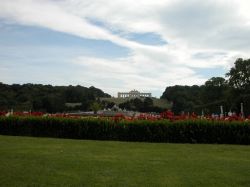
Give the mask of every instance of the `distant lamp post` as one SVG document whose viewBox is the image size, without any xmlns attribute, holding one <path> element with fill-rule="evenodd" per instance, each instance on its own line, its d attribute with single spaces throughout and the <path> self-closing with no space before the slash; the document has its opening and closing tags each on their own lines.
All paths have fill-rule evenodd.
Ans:
<svg viewBox="0 0 250 187">
<path fill-rule="evenodd" d="M 244 112 L 243 107 L 243 103 L 241 103 L 241 117 L 244 118 Z"/>
<path fill-rule="evenodd" d="M 223 110 L 223 106 L 221 104 L 220 109 L 220 113 L 221 111 L 220 116 L 220 118 L 223 118 L 224 114 Z"/>
</svg>

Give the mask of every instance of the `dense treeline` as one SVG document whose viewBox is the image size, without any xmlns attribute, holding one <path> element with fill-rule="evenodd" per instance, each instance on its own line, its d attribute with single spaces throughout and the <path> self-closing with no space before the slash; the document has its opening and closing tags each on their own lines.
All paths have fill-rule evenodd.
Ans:
<svg viewBox="0 0 250 187">
<path fill-rule="evenodd" d="M 0 134 L 5 135 L 30 136 L 82 139 L 111 140 L 134 141 L 157 142 L 191 143 L 211 143 L 234 144 L 250 144 L 250 126 L 249 122 L 231 121 L 233 122 L 223 121 L 193 120 L 177 121 L 159 120 L 155 121 L 145 120 L 135 120 L 131 121 L 121 120 L 110 120 L 103 118 L 66 118 L 44 117 L 14 117 L 0 117 Z"/>
<path fill-rule="evenodd" d="M 100 97 L 111 97 L 99 89 L 94 87 L 72 86 L 56 86 L 36 84 L 25 84 L 21 85 L 17 84 L 9 85 L 0 83 L 0 110 L 8 110 L 12 109 L 20 111 L 30 111 L 28 110 L 37 111 L 42 111 L 51 113 L 56 112 L 62 112 L 72 110 L 87 110 L 91 109 L 92 104 Z M 80 103 L 75 106 L 69 103 Z M 67 102 L 70 105 L 66 105 Z"/>
<path fill-rule="evenodd" d="M 152 99 L 148 97 L 144 98 L 138 98 L 132 99 L 120 104 L 119 105 L 120 108 L 123 108 L 127 110 L 143 112 L 162 112 L 166 109 L 155 106 Z"/>
<path fill-rule="evenodd" d="M 250 115 L 250 60 L 236 59 L 235 66 L 230 69 L 225 78 L 221 77 L 214 77 L 205 82 L 205 84 L 200 86 L 180 86 L 178 85 L 166 88 L 161 98 L 166 99 L 173 103 L 172 110 L 175 114 L 196 112 L 198 114 L 204 113 L 205 114 L 220 114 L 220 106 L 223 106 L 224 112 L 233 112 L 240 113 L 241 109 L 241 102 L 244 106 L 244 115 Z M 80 86 L 56 86 L 36 84 L 27 84 L 21 85 L 17 84 L 9 85 L 0 83 L 0 110 L 8 110 L 12 109 L 20 111 L 27 110 L 49 112 L 49 113 L 69 111 L 72 110 L 80 110 L 84 111 L 88 110 L 92 110 L 96 111 L 102 108 L 108 108 L 112 107 L 114 103 L 102 102 L 97 98 L 104 97 L 111 97 L 100 89 L 93 87 L 88 88 Z M 154 106 L 152 99 L 146 98 L 143 100 L 136 98 L 118 105 L 121 108 L 125 108 L 128 110 L 134 110 L 144 112 L 161 112 L 162 109 Z"/>
<path fill-rule="evenodd" d="M 225 112 L 230 112 L 228 111 L 239 113 L 241 112 L 241 103 L 243 103 L 245 115 L 250 115 L 250 59 L 246 60 L 241 59 L 237 59 L 234 66 L 226 75 L 226 79 L 222 77 L 214 77 L 205 82 L 205 84 L 200 86 L 195 85 L 193 86 L 177 86 L 167 87 L 165 91 L 161 97 L 173 102 L 173 106 L 172 109 L 174 113 L 179 114 L 183 112 L 195 112 L 200 114 L 203 110 L 204 114 L 220 114 L 220 106 L 223 106 Z"/>
</svg>

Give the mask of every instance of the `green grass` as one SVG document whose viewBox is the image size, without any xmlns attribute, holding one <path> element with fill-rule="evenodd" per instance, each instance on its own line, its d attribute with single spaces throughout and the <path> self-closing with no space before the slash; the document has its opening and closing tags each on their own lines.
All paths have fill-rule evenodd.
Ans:
<svg viewBox="0 0 250 187">
<path fill-rule="evenodd" d="M 124 142 L 102 141 L 71 140 L 61 139 L 0 136 L 0 186 L 115 186 L 216 186 L 250 186 L 250 146 L 230 145 L 177 144 L 133 143 Z"/>
</svg>

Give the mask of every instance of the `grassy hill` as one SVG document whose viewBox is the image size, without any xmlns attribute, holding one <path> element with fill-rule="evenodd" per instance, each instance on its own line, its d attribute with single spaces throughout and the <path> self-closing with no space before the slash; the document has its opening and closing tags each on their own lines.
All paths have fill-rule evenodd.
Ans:
<svg viewBox="0 0 250 187">
<path fill-rule="evenodd" d="M 167 100 L 165 99 L 151 98 L 153 101 L 154 106 L 162 108 L 170 109 L 171 107 L 171 103 Z M 134 98 L 117 98 L 113 97 L 111 98 L 100 98 L 101 102 L 102 100 L 115 103 L 117 105 L 118 105 L 125 102 L 130 100 Z M 144 98 L 139 98 L 142 100 L 144 100 Z"/>
<path fill-rule="evenodd" d="M 250 182 L 249 176 L 250 170 L 250 146 L 228 145 L 176 144 L 136 143 L 105 141 L 94 141 L 42 138 L 36 138 L 5 136 L 0 136 L 0 158 L 1 162 L 0 167 L 1 172 L 0 177 L 0 186 L 107 186 L 194 186 L 249 186 Z"/>
</svg>

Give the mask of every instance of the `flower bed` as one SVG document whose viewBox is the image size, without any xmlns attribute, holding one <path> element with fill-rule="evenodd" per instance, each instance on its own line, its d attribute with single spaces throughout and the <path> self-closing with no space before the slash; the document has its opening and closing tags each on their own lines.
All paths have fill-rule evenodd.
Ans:
<svg viewBox="0 0 250 187">
<path fill-rule="evenodd" d="M 0 134 L 9 135 L 47 137 L 69 138 L 76 139 L 116 140 L 127 141 L 165 142 L 186 143 L 212 143 L 235 144 L 250 144 L 250 121 L 236 121 L 216 120 L 192 118 L 188 119 L 170 119 L 158 118 L 148 119 L 147 116 L 140 116 L 136 118 L 130 118 L 120 115 L 113 117 L 90 117 L 68 116 L 63 115 L 61 116 L 24 116 L 11 116 L 7 117 L 3 116 L 0 117 Z"/>
</svg>

